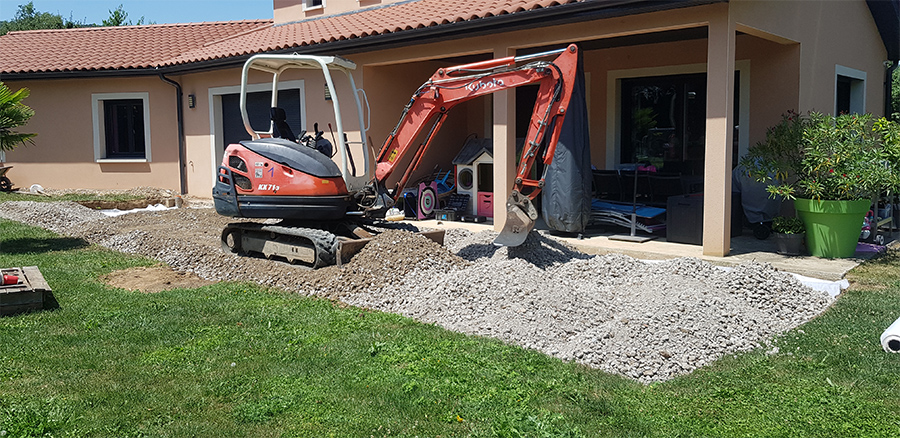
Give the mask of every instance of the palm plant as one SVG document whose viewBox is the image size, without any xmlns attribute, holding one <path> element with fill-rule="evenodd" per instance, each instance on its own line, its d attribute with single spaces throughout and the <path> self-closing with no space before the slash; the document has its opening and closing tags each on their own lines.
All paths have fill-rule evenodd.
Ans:
<svg viewBox="0 0 900 438">
<path fill-rule="evenodd" d="M 26 87 L 13 92 L 2 82 L 0 82 L 0 151 L 7 151 L 12 150 L 19 145 L 29 143 L 33 144 L 33 139 L 37 134 L 14 132 L 15 128 L 25 125 L 30 118 L 34 115 L 34 111 L 22 102 L 25 98 L 29 96 L 30 92 Z"/>
</svg>

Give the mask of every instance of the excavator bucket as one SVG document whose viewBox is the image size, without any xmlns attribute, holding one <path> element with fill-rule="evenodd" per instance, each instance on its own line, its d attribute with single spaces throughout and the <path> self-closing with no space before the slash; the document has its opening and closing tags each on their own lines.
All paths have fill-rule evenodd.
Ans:
<svg viewBox="0 0 900 438">
<path fill-rule="evenodd" d="M 526 240 L 528 235 L 533 228 L 538 215 L 537 211 L 529 198 L 514 190 L 507 201 L 507 212 L 506 221 L 501 232 L 493 242 L 495 246 L 519 246 Z"/>
<path fill-rule="evenodd" d="M 339 266 L 348 261 L 366 245 L 373 240 L 372 238 L 352 239 L 340 238 L 336 258 L 336 264 Z M 444 245 L 445 230 L 432 230 L 417 233 L 435 242 L 440 245 Z"/>
</svg>

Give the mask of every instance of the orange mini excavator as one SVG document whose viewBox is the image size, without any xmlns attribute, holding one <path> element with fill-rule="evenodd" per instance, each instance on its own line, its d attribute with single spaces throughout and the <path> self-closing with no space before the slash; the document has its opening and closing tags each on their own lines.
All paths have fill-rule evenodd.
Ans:
<svg viewBox="0 0 900 438">
<path fill-rule="evenodd" d="M 353 62 L 336 56 L 286 55 L 255 55 L 243 67 L 240 105 L 244 126 L 253 139 L 228 146 L 218 171 L 213 196 L 217 213 L 231 217 L 281 219 L 278 223 L 237 222 L 229 224 L 222 232 L 222 248 L 236 253 L 256 253 L 316 267 L 337 263 L 363 246 L 372 233 L 366 222 L 382 218 L 397 201 L 452 108 L 462 102 L 499 91 L 531 84 L 540 85 L 516 174 L 513 189 L 507 201 L 507 217 L 503 229 L 494 242 L 497 246 L 517 246 L 524 242 L 539 215 L 532 202 L 543 188 L 544 175 L 532 180 L 532 169 L 539 156 L 546 168 L 551 164 L 576 76 L 578 49 L 574 44 L 562 49 L 530 55 L 503 58 L 439 69 L 414 93 L 402 112 L 400 119 L 377 154 L 373 176 L 366 142 L 368 103 L 362 90 L 356 88 L 351 71 L 356 68 Z M 277 105 L 279 80 L 282 73 L 294 68 L 322 70 L 328 90 L 336 90 L 332 72 L 350 87 L 352 96 L 356 107 L 355 129 L 346 129 L 338 99 L 339 93 L 330 93 L 336 129 L 330 134 L 334 144 L 326 139 L 316 125 L 312 133 L 302 132 L 297 138 L 285 121 L 285 112 Z M 253 130 L 247 112 L 247 80 L 253 70 L 273 74 L 269 131 Z M 402 174 L 392 188 L 384 184 L 402 163 L 406 164 Z M 443 231 L 424 234 L 442 244 Z M 415 139 L 430 125 L 422 142 L 414 146 Z"/>
</svg>

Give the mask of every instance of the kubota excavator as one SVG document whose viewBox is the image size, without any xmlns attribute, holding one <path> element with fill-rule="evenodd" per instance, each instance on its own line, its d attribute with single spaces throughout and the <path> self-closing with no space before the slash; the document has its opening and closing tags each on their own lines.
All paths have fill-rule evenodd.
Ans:
<svg viewBox="0 0 900 438">
<path fill-rule="evenodd" d="M 539 215 L 532 202 L 543 188 L 546 170 L 552 162 L 576 75 L 578 48 L 574 44 L 562 49 L 530 55 L 502 58 L 439 69 L 414 93 L 402 112 L 400 119 L 377 154 L 374 175 L 371 174 L 366 135 L 368 126 L 361 102 L 368 104 L 363 91 L 356 88 L 351 71 L 356 68 L 353 62 L 336 56 L 286 55 L 255 55 L 243 67 L 240 103 L 244 126 L 253 139 L 227 146 L 212 195 L 217 213 L 231 217 L 281 219 L 280 223 L 234 222 L 225 227 L 222 234 L 222 246 L 228 251 L 276 256 L 317 268 L 334 263 L 359 250 L 372 235 L 365 225 L 366 220 L 381 219 L 395 205 L 451 109 L 457 104 L 498 91 L 531 84 L 540 85 L 515 177 L 513 189 L 506 203 L 507 217 L 503 229 L 493 243 L 499 246 L 517 246 L 523 243 Z M 284 111 L 277 106 L 279 77 L 282 73 L 293 68 L 322 70 L 328 90 L 336 90 L 331 71 L 346 75 L 356 107 L 358 131 L 345 131 L 337 93 L 331 92 L 337 135 L 332 132 L 333 146 L 316 126 L 312 134 L 302 133 L 297 139 L 285 121 Z M 256 131 L 250 124 L 246 106 L 248 76 L 252 69 L 272 74 L 271 122 L 268 131 Z M 399 163 L 408 163 L 396 184 L 390 189 L 386 187 L 387 180 L 397 169 Z M 538 155 L 544 164 L 544 174 L 535 179 L 530 175 Z M 422 233 L 442 244 L 443 231 Z M 413 143 L 430 122 L 430 127 L 421 143 L 413 148 Z M 355 175 L 359 161 L 364 175 Z M 353 157 L 351 148 L 357 148 L 357 157 Z"/>
</svg>

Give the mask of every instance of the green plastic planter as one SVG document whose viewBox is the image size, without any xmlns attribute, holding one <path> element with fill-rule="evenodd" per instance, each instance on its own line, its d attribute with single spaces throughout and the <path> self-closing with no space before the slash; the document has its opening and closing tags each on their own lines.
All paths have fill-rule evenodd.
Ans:
<svg viewBox="0 0 900 438">
<path fill-rule="evenodd" d="M 803 199 L 797 198 L 794 202 L 798 217 L 803 221 L 806 228 L 806 245 L 811 255 L 824 258 L 846 258 L 854 256 L 865 215 L 869 211 L 871 204 L 870 200 L 839 201 Z"/>
</svg>

